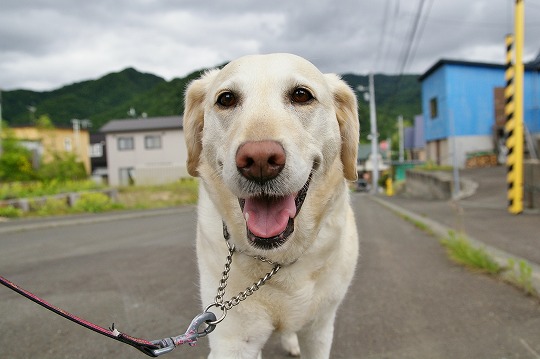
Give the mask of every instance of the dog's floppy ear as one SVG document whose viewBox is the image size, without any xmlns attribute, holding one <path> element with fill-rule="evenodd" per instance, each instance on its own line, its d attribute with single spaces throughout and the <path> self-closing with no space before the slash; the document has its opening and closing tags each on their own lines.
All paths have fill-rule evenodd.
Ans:
<svg viewBox="0 0 540 359">
<path fill-rule="evenodd" d="M 340 130 L 342 142 L 341 151 L 341 160 L 343 165 L 344 175 L 347 180 L 354 181 L 357 179 L 357 161 L 359 137 L 359 124 L 357 104 L 357 100 L 355 95 L 351 88 L 338 76 L 334 74 L 326 74 L 325 76 L 333 94 L 335 111 Z"/>
<path fill-rule="evenodd" d="M 187 161 L 187 170 L 190 175 L 195 177 L 199 176 L 198 169 L 202 147 L 202 135 L 204 124 L 204 103 L 206 96 L 208 84 L 218 70 L 213 70 L 206 73 L 199 79 L 192 81 L 187 88 L 185 95 L 185 106 L 183 120 L 183 125 L 188 156 Z"/>
</svg>

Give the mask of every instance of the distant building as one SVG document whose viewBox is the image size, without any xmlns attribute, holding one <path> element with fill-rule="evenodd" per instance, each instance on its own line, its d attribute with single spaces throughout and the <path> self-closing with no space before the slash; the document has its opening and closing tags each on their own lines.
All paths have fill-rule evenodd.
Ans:
<svg viewBox="0 0 540 359">
<path fill-rule="evenodd" d="M 427 159 L 443 165 L 452 165 L 452 147 L 456 148 L 456 159 L 459 166 L 463 168 L 468 154 L 485 151 L 497 151 L 502 143 L 504 119 L 500 112 L 505 110 L 500 102 L 504 101 L 503 90 L 505 83 L 505 65 L 449 60 L 442 59 L 420 76 L 422 91 L 422 108 L 425 134 Z M 524 122 L 528 130 L 534 136 L 540 137 L 540 78 L 537 66 L 529 65 L 525 68 L 524 81 Z"/>
<path fill-rule="evenodd" d="M 407 154 L 406 159 L 414 161 L 426 161 L 426 155 L 425 148 L 426 144 L 424 134 L 424 123 L 422 115 L 416 115 L 414 118 L 414 123 L 412 127 L 408 127 L 404 128 L 404 149 Z"/>
<path fill-rule="evenodd" d="M 55 153 L 71 153 L 83 164 L 87 173 L 90 173 L 89 144 L 89 134 L 86 129 L 82 129 L 75 133 L 72 128 L 40 128 L 33 126 L 20 126 L 11 128 L 15 137 L 21 142 L 21 144 L 30 150 L 35 154 L 35 158 L 41 159 L 45 162 L 52 160 Z"/>
<path fill-rule="evenodd" d="M 113 120 L 104 125 L 100 130 L 105 136 L 108 173 L 109 184 L 113 186 L 123 186 L 133 184 L 141 185 L 169 183 L 184 177 L 189 177 L 186 167 L 187 151 L 185 146 L 182 116 L 171 116 L 163 117 L 137 119 Z"/>
<path fill-rule="evenodd" d="M 92 178 L 98 182 L 104 183 L 108 183 L 107 160 L 106 149 L 105 134 L 101 133 L 90 133 L 90 142 L 89 153 L 91 168 L 91 174 Z"/>
</svg>

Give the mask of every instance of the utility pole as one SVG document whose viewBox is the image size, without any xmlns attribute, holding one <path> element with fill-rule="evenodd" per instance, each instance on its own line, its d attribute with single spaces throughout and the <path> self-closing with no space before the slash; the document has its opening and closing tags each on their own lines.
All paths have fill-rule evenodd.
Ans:
<svg viewBox="0 0 540 359">
<path fill-rule="evenodd" d="M 459 166 L 457 154 L 456 134 L 454 118 L 452 109 L 449 114 L 450 124 L 450 130 L 452 138 L 451 146 L 452 148 L 452 154 L 453 176 L 453 186 L 452 199 L 457 200 L 461 191 L 460 185 Z"/>
<path fill-rule="evenodd" d="M 523 210 L 523 147 L 524 137 L 523 114 L 523 83 L 524 71 L 522 57 L 523 53 L 524 33 L 524 0 L 516 0 L 515 5 L 515 30 L 514 39 L 510 34 L 506 39 L 507 52 L 506 61 L 506 72 L 505 77 L 507 84 L 505 91 L 506 105 L 505 109 L 506 121 L 505 125 L 506 141 L 506 146 L 508 150 L 507 161 L 507 179 L 508 189 L 507 193 L 508 203 L 508 211 L 513 214 L 520 214 Z M 512 67 L 512 54 L 514 55 L 514 63 Z M 515 51 L 511 53 L 514 46 Z"/>
<path fill-rule="evenodd" d="M 400 163 L 404 162 L 404 133 L 403 116 L 399 114 L 398 119 L 398 125 L 399 145 L 399 161 Z"/>
<path fill-rule="evenodd" d="M 373 167 L 372 176 L 372 192 L 377 195 L 378 192 L 379 169 L 378 162 L 378 133 L 377 129 L 376 108 L 375 101 L 374 84 L 374 80 L 373 71 L 369 75 L 369 83 L 370 105 L 370 111 L 371 143 L 372 163 Z"/>
</svg>

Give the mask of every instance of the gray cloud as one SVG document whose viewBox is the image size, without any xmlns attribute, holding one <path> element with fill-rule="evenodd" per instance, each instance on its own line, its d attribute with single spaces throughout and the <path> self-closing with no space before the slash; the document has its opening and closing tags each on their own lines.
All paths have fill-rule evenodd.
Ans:
<svg viewBox="0 0 540 359">
<path fill-rule="evenodd" d="M 306 0 L 265 2 L 244 0 L 216 1 L 184 0 L 130 0 L 79 2 L 68 0 L 20 0 L 3 2 L 0 14 L 0 88 L 50 89 L 74 82 L 96 77 L 131 66 L 171 79 L 201 68 L 213 66 L 246 54 L 276 52 L 291 52 L 306 57 L 325 72 L 346 72 L 365 73 L 372 71 L 394 73 L 403 69 L 407 73 L 421 73 L 442 57 L 502 63 L 504 59 L 504 35 L 513 29 L 513 6 L 510 0 L 443 1 L 425 0 L 425 9 L 431 4 L 429 17 L 420 19 L 416 40 L 409 54 L 409 60 L 404 67 L 403 61 L 419 2 L 394 0 L 377 1 L 333 0 L 310 1 Z M 526 60 L 531 59 L 539 50 L 540 27 L 534 19 L 540 18 L 540 3 L 536 0 L 526 1 Z"/>
</svg>

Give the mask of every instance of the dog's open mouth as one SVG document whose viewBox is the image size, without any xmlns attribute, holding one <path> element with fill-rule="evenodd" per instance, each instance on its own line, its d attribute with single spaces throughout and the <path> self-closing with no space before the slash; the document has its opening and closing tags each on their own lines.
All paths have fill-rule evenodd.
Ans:
<svg viewBox="0 0 540 359">
<path fill-rule="evenodd" d="M 279 247 L 285 243 L 294 230 L 294 219 L 298 214 L 305 200 L 311 179 L 311 174 L 307 181 L 299 192 L 285 196 L 280 197 L 270 196 L 258 196 L 245 199 L 239 199 L 239 203 L 246 221 L 247 235 L 252 245 L 257 248 L 267 250 Z"/>
</svg>

